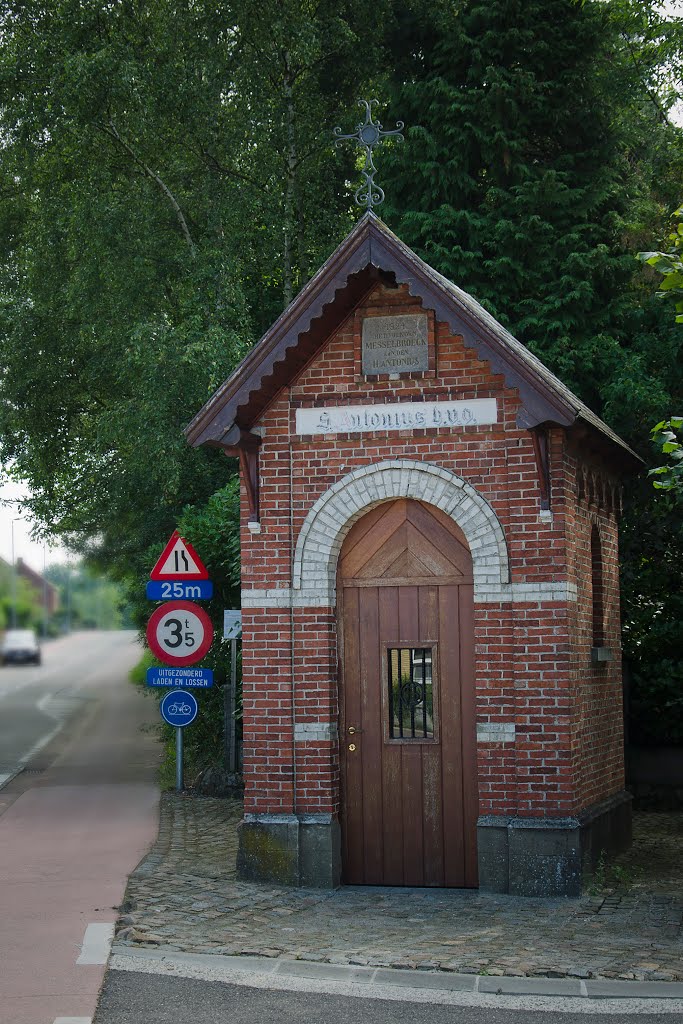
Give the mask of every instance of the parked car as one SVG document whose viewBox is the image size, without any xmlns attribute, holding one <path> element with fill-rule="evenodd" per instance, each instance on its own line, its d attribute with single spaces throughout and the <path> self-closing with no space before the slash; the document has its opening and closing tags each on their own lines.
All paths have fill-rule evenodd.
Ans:
<svg viewBox="0 0 683 1024">
<path fill-rule="evenodd" d="M 0 660 L 1 664 L 18 663 L 32 663 L 37 665 L 41 664 L 41 650 L 35 632 L 29 629 L 16 630 L 12 629 L 6 632 L 0 647 Z"/>
</svg>

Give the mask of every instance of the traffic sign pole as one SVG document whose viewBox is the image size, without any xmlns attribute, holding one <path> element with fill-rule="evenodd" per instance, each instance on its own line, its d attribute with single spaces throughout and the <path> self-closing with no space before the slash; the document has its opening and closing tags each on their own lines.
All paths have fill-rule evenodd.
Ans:
<svg viewBox="0 0 683 1024">
<path fill-rule="evenodd" d="M 184 783 L 183 772 L 183 728 L 194 720 L 198 711 L 198 707 L 196 699 L 192 694 L 181 690 L 171 690 L 160 702 L 161 715 L 168 724 L 174 726 L 176 730 L 176 791 L 182 791 Z"/>
<path fill-rule="evenodd" d="M 213 672 L 208 668 L 187 669 L 207 653 L 213 640 L 213 628 L 209 615 L 191 599 L 207 600 L 213 596 L 213 586 L 206 568 L 190 543 L 180 536 L 176 529 L 171 536 L 150 574 L 146 590 L 148 599 L 168 602 L 154 611 L 148 623 L 146 633 L 149 648 L 163 665 L 147 670 L 147 685 L 173 687 L 160 702 L 161 716 L 176 730 L 176 791 L 181 792 L 184 786 L 183 728 L 194 720 L 198 711 L 197 701 L 191 693 L 175 688 L 183 684 L 192 687 L 207 687 L 213 685 Z"/>
<path fill-rule="evenodd" d="M 231 662 L 230 685 L 225 688 L 224 703 L 224 752 L 226 769 L 231 775 L 237 771 L 236 726 L 235 720 L 237 675 L 237 641 L 242 635 L 241 609 L 237 610 L 224 610 L 224 639 L 230 639 L 231 645 Z"/>
<path fill-rule="evenodd" d="M 176 727 L 176 791 L 180 792 L 184 789 L 183 740 L 183 731 L 182 727 Z"/>
<path fill-rule="evenodd" d="M 237 639 L 231 639 L 231 662 L 230 685 L 226 692 L 227 706 L 225 710 L 226 748 L 226 755 L 227 769 L 230 774 L 234 774 L 237 770 L 236 763 L 236 740 L 235 715 L 237 668 Z"/>
</svg>

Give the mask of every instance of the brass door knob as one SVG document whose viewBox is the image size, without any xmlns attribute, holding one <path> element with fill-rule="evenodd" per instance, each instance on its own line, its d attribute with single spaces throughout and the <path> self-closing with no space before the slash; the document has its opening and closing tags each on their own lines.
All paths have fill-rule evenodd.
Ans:
<svg viewBox="0 0 683 1024">
<path fill-rule="evenodd" d="M 356 749 L 356 745 L 355 743 L 351 743 L 348 747 L 349 751 L 354 752 Z"/>
</svg>

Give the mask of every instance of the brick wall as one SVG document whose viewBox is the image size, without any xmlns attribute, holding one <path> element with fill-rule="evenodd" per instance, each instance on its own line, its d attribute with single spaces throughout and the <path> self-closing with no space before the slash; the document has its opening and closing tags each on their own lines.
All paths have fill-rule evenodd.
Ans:
<svg viewBox="0 0 683 1024">
<path fill-rule="evenodd" d="M 578 779 L 580 806 L 586 806 L 600 802 L 611 794 L 624 788 L 622 691 L 617 523 L 618 485 L 608 468 L 593 461 L 588 461 L 578 453 L 574 456 L 575 488 L 568 501 L 567 551 L 570 570 L 577 581 L 578 599 L 571 609 L 571 631 L 570 668 L 573 706 L 572 753 Z M 593 582 L 596 575 L 592 557 L 591 534 L 595 531 L 598 535 L 602 566 L 602 636 L 595 635 Z M 595 662 L 591 655 L 596 644 L 609 652 L 610 661 Z"/>
<path fill-rule="evenodd" d="M 291 577 L 298 538 L 315 502 L 352 471 L 388 460 L 409 460 L 441 467 L 465 479 L 492 507 L 505 535 L 512 586 L 500 601 L 484 598 L 476 604 L 475 633 L 480 814 L 565 816 L 622 788 L 621 721 L 615 514 L 580 496 L 583 465 L 560 427 L 549 431 L 552 474 L 552 515 L 541 513 L 538 476 L 530 433 L 515 426 L 520 396 L 429 314 L 430 368 L 422 373 L 364 378 L 360 371 L 360 317 L 422 311 L 404 289 L 377 289 L 260 417 L 263 442 L 260 459 L 261 533 L 250 533 L 244 494 L 242 544 L 245 798 L 247 813 L 337 814 L 339 778 L 336 614 L 322 596 L 315 607 L 298 602 Z M 308 436 L 295 434 L 295 411 L 300 407 L 398 401 L 458 400 L 492 397 L 499 401 L 496 425 Z M 590 529 L 594 522 L 601 531 L 605 609 L 605 642 L 614 648 L 615 661 L 596 667 L 591 661 Z M 558 584 L 560 599 L 550 599 L 550 584 Z M 610 487 L 595 485 L 603 496 Z"/>
</svg>

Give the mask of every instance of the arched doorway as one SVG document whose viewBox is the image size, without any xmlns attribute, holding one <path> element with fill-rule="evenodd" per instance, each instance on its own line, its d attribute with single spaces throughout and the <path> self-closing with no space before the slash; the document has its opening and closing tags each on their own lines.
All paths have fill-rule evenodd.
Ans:
<svg viewBox="0 0 683 1024">
<path fill-rule="evenodd" d="M 462 531 L 444 511 L 420 501 L 402 498 L 377 505 L 353 525 L 343 544 L 338 563 L 338 614 L 340 645 L 340 718 L 343 880 L 348 884 L 475 887 L 477 883 L 476 831 L 477 799 L 474 686 L 473 580 L 471 555 Z"/>
</svg>

